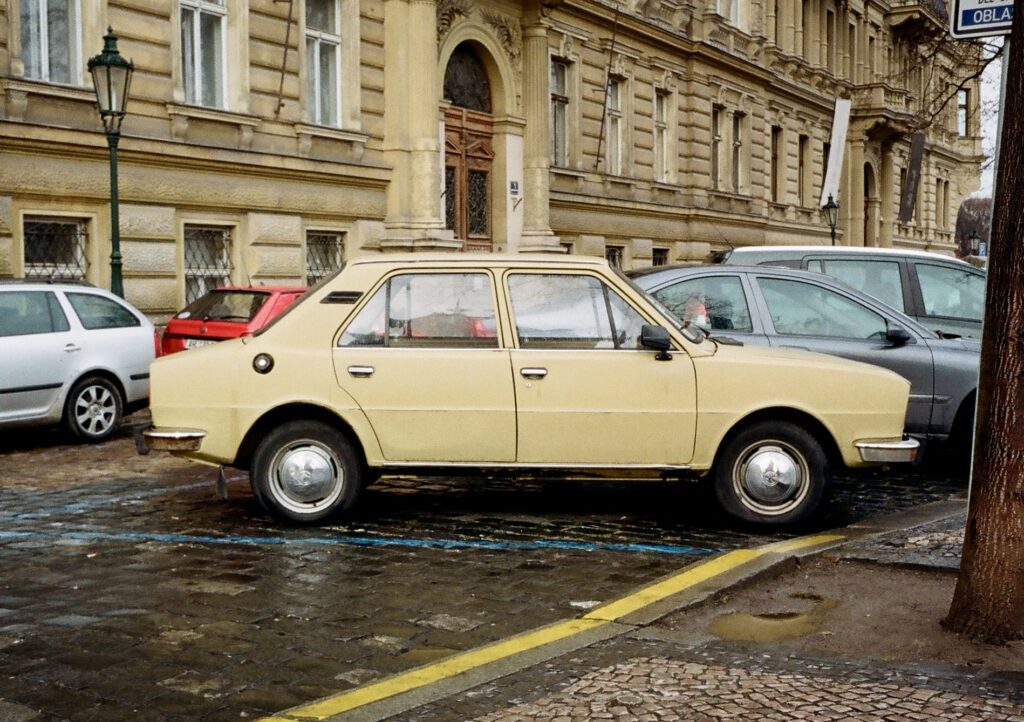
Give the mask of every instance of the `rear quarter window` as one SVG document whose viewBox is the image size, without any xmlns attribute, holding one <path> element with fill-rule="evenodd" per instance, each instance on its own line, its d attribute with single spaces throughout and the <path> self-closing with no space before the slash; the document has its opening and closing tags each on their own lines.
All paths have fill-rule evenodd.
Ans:
<svg viewBox="0 0 1024 722">
<path fill-rule="evenodd" d="M 71 292 L 66 295 L 83 327 L 89 330 L 112 328 L 136 327 L 141 325 L 139 318 L 130 310 L 119 303 L 103 296 L 92 294 Z"/>
</svg>

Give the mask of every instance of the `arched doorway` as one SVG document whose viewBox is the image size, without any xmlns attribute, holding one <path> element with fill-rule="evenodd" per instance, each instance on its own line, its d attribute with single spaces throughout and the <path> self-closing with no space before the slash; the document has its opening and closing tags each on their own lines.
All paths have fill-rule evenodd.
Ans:
<svg viewBox="0 0 1024 722">
<path fill-rule="evenodd" d="M 878 247 L 878 233 L 880 221 L 880 208 L 881 200 L 878 194 L 874 170 L 872 164 L 867 162 L 864 165 L 864 219 L 863 240 L 865 247 Z"/>
<path fill-rule="evenodd" d="M 484 65 L 470 43 L 462 43 L 455 48 L 446 67 L 444 82 L 444 99 L 452 105 L 445 112 L 445 208 L 446 224 L 463 243 L 463 249 L 469 251 L 489 251 L 493 248 L 491 181 L 494 160 L 493 123 L 490 83 Z"/>
</svg>

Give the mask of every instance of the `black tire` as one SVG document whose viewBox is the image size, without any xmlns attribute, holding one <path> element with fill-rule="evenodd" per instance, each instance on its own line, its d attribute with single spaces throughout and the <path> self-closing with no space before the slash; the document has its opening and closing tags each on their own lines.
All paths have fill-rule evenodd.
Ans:
<svg viewBox="0 0 1024 722">
<path fill-rule="evenodd" d="M 779 526 L 797 522 L 809 516 L 820 503 L 831 481 L 831 470 L 828 458 L 815 436 L 792 422 L 766 422 L 754 423 L 733 437 L 722 451 L 714 472 L 714 483 L 717 499 L 726 512 L 739 519 L 763 525 Z"/>
<path fill-rule="evenodd" d="M 120 392 L 115 384 L 106 378 L 97 376 L 88 376 L 76 382 L 69 393 L 64 406 L 63 423 L 68 432 L 75 437 L 90 442 L 99 442 L 108 438 L 116 432 L 121 423 L 123 412 L 123 402 Z"/>
<path fill-rule="evenodd" d="M 318 421 L 293 421 L 281 425 L 266 435 L 257 447 L 250 464 L 250 478 L 253 492 L 261 506 L 276 519 L 297 524 L 313 524 L 327 520 L 352 507 L 358 498 L 362 486 L 361 463 L 350 441 L 337 429 Z"/>
</svg>

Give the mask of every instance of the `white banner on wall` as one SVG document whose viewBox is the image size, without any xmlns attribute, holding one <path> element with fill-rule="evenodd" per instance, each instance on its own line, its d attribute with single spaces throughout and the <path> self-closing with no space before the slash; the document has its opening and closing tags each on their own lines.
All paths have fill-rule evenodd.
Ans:
<svg viewBox="0 0 1024 722">
<path fill-rule="evenodd" d="M 838 203 L 841 176 L 845 145 L 849 122 L 851 103 L 850 99 L 836 99 L 831 134 L 829 156 L 827 160 L 827 171 L 822 186 L 822 191 L 818 207 L 824 207 L 830 195 Z"/>
</svg>

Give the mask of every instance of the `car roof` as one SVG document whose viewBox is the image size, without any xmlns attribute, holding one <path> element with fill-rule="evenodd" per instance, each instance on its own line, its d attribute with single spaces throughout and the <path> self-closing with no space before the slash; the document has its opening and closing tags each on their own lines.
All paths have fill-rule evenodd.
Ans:
<svg viewBox="0 0 1024 722">
<path fill-rule="evenodd" d="M 30 288 L 34 290 L 38 288 L 56 288 L 93 289 L 103 291 L 107 289 L 100 289 L 85 280 L 74 278 L 6 278 L 0 280 L 0 290 Z"/>
<path fill-rule="evenodd" d="M 310 289 L 305 286 L 222 286 L 211 289 L 211 292 L 251 292 L 274 293 L 294 293 L 292 292 L 304 293 Z"/>
<path fill-rule="evenodd" d="M 794 258 L 809 255 L 884 255 L 912 257 L 963 265 L 972 268 L 977 268 L 961 259 L 934 252 L 912 249 L 884 247 L 834 246 L 808 245 L 767 245 L 763 246 L 745 246 L 732 249 L 722 258 L 753 256 L 761 256 L 765 258 Z"/>
<path fill-rule="evenodd" d="M 808 280 L 837 289 L 869 305 L 879 306 L 906 326 L 911 328 L 919 334 L 926 337 L 935 337 L 935 333 L 901 311 L 890 306 L 883 301 L 859 290 L 834 277 L 817 272 L 776 266 L 706 264 L 696 267 L 678 267 L 666 269 L 665 274 L 654 274 L 641 278 L 635 279 L 644 291 L 649 292 L 655 291 L 670 281 L 703 274 L 721 275 L 754 273 L 798 280 Z"/>
<path fill-rule="evenodd" d="M 444 253 L 392 254 L 362 256 L 346 261 L 346 265 L 383 264 L 394 265 L 429 264 L 469 265 L 482 266 L 546 265 L 561 266 L 568 265 L 584 267 L 608 267 L 607 259 L 596 256 L 580 256 L 568 254 L 545 254 L 537 253 L 503 254 L 472 252 L 465 253 L 450 252 Z"/>
</svg>

